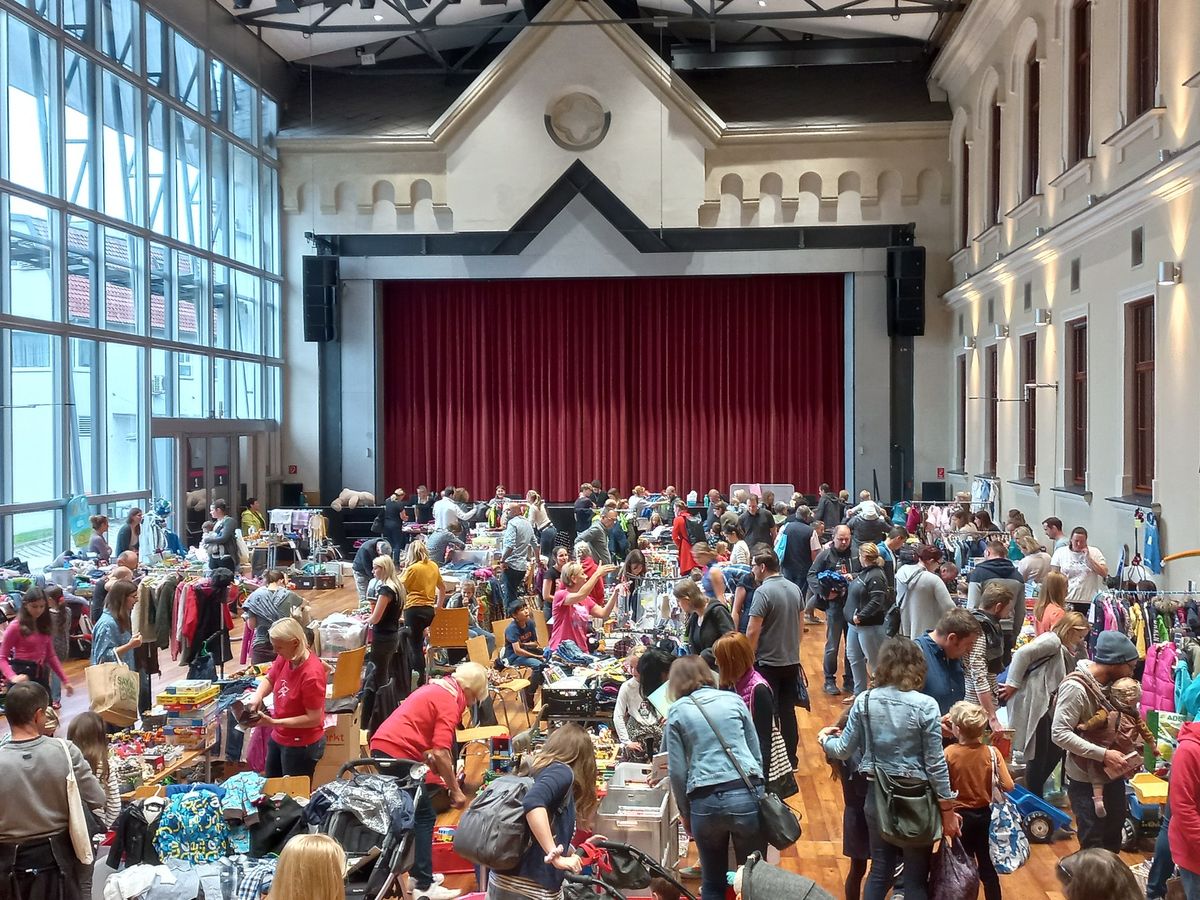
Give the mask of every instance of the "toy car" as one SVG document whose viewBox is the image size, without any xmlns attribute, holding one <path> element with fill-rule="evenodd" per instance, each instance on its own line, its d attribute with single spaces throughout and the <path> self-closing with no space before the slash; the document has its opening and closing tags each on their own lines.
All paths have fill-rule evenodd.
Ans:
<svg viewBox="0 0 1200 900">
<path fill-rule="evenodd" d="M 1006 795 L 1013 801 L 1023 818 L 1025 829 L 1031 841 L 1048 844 L 1057 830 L 1071 828 L 1071 817 L 1023 787 L 1015 784 L 1013 789 Z"/>
</svg>

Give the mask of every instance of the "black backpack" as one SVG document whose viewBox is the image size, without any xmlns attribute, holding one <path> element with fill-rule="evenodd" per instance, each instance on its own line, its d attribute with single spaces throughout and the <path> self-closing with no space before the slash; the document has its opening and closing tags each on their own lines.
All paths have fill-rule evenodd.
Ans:
<svg viewBox="0 0 1200 900">
<path fill-rule="evenodd" d="M 698 543 L 703 543 L 707 544 L 707 537 L 705 533 L 703 525 L 699 518 L 688 515 L 685 519 L 686 536 L 690 545 Z"/>
</svg>

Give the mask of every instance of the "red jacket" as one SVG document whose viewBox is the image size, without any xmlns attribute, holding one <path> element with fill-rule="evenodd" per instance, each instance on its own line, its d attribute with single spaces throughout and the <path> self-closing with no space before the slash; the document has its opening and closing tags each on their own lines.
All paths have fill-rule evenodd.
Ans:
<svg viewBox="0 0 1200 900">
<path fill-rule="evenodd" d="M 686 523 L 687 515 L 681 512 L 673 521 L 672 534 L 672 539 L 679 550 L 679 566 L 681 575 L 685 575 L 695 567 L 695 563 L 687 533 Z"/>
<path fill-rule="evenodd" d="M 1170 847 L 1175 863 L 1191 872 L 1200 872 L 1200 723 L 1185 723 L 1180 731 L 1178 746 L 1171 761 L 1169 800 L 1171 808 L 1169 832 Z"/>
</svg>

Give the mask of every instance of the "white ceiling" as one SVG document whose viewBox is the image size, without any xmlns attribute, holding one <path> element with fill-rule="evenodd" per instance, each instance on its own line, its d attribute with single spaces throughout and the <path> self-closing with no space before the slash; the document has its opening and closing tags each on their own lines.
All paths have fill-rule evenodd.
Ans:
<svg viewBox="0 0 1200 900">
<path fill-rule="evenodd" d="M 400 11 L 379 0 L 373 10 L 364 10 L 354 1 L 340 7 L 324 20 L 324 25 L 363 25 L 381 28 L 375 33 L 316 33 L 308 37 L 297 31 L 262 28 L 262 39 L 285 60 L 326 65 L 346 65 L 355 63 L 354 48 L 364 46 L 371 48 L 404 33 L 388 30 L 388 24 L 408 24 Z M 725 25 L 732 38 L 749 30 L 753 24 L 767 25 L 789 37 L 807 33 L 831 37 L 895 37 L 927 39 L 938 23 L 935 13 L 906 14 L 894 20 L 890 15 L 811 19 L 784 19 Z M 462 0 L 443 9 L 437 22 L 448 24 L 494 19 L 522 10 L 521 0 L 507 0 L 506 5 L 482 5 L 479 0 Z M 809 0 L 733 0 L 719 13 L 722 17 L 752 14 L 812 10 Z M 441 49 L 474 45 L 487 31 L 472 29 L 452 29 L 428 34 L 429 42 Z M 640 7 L 649 15 L 664 12 L 681 15 L 690 13 L 686 0 L 640 0 Z M 314 22 L 328 12 L 319 2 L 296 13 L 270 19 L 305 24 Z M 399 39 L 379 61 L 423 52 L 412 40 Z M 274 6 L 274 0 L 253 0 L 247 10 L 233 10 L 233 0 L 217 1 L 237 17 Z M 898 1 L 905 5 L 909 0 L 864 0 L 858 8 L 892 9 Z M 773 40 L 764 27 L 751 38 L 756 42 Z M 426 8 L 409 12 L 418 22 L 427 12 Z M 825 0 L 824 6 L 832 6 L 835 0 Z M 508 30 L 500 38 L 514 34 Z"/>
</svg>

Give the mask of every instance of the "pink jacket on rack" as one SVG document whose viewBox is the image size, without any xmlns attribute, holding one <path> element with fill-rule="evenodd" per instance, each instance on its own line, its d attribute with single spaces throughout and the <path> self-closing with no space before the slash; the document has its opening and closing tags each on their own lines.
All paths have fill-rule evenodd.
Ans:
<svg viewBox="0 0 1200 900">
<path fill-rule="evenodd" d="M 1178 651 L 1173 643 L 1152 644 L 1147 651 L 1142 684 L 1143 692 L 1141 702 L 1141 710 L 1144 716 L 1148 711 L 1175 712 L 1174 694 L 1175 696 L 1174 671 Z"/>
</svg>

